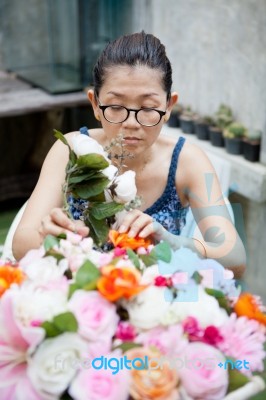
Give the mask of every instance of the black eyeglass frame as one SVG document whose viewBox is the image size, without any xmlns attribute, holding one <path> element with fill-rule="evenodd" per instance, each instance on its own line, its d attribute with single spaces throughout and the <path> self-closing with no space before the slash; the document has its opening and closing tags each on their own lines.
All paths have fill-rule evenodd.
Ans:
<svg viewBox="0 0 266 400">
<path fill-rule="evenodd" d="M 99 100 L 98 99 L 99 104 L 99 108 L 102 110 L 104 118 L 110 123 L 117 124 L 119 124 L 125 122 L 128 118 L 130 114 L 130 113 L 132 110 L 135 114 L 135 118 L 138 123 L 143 126 L 150 127 L 151 127 L 155 126 L 159 124 L 163 116 L 167 114 L 165 113 L 168 111 L 163 111 L 153 108 L 148 108 L 134 109 L 130 109 L 124 106 L 118 105 L 107 105 L 105 106 L 100 104 Z M 145 125 L 139 122 L 137 115 L 140 111 L 144 111 L 142 110 L 152 110 L 158 112 L 159 116 L 160 114 L 160 118 L 159 120 L 156 124 L 150 125 Z M 110 107 L 119 107 L 123 108 L 127 111 L 127 115 L 125 119 L 119 122 L 113 122 L 108 120 L 105 115 L 105 110 Z"/>
</svg>

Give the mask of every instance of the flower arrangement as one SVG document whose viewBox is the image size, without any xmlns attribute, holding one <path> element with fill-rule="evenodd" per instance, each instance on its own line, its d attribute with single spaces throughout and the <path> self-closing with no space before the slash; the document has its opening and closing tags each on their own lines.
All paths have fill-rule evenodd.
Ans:
<svg viewBox="0 0 266 400">
<path fill-rule="evenodd" d="M 2 262 L 0 268 L 0 384 L 1 400 L 71 400 L 147 400 L 151 399 L 162 400 L 217 400 L 234 398 L 243 400 L 263 388 L 263 380 L 253 373 L 263 370 L 266 315 L 258 297 L 248 293 L 241 293 L 233 278 L 232 273 L 213 260 L 203 260 L 190 250 L 185 248 L 173 251 L 165 241 L 155 245 L 149 240 L 134 238 L 111 230 L 108 235 L 112 248 L 105 252 L 95 249 L 92 238 L 83 238 L 74 234 L 59 238 L 47 236 L 42 247 L 31 251 L 17 264 Z"/>
<path fill-rule="evenodd" d="M 132 155 L 125 152 L 123 144 L 123 137 L 119 137 L 111 142 L 110 146 L 103 148 L 95 139 L 83 134 L 79 134 L 73 137 L 71 141 L 71 146 L 61 132 L 55 130 L 55 137 L 68 146 L 69 152 L 69 159 L 66 168 L 66 172 L 65 181 L 63 189 L 64 199 L 64 208 L 71 219 L 75 213 L 75 207 L 73 207 L 74 202 L 81 217 L 90 230 L 90 235 L 94 240 L 95 245 L 100 246 L 104 245 L 107 240 L 109 228 L 114 225 L 123 216 L 123 212 L 140 206 L 140 200 L 137 196 L 137 189 L 135 183 L 135 172 L 130 170 L 121 174 L 121 169 L 125 158 L 132 157 Z M 117 166 L 111 164 L 111 158 L 115 158 L 117 162 Z M 71 204 L 74 211 L 71 213 Z"/>
</svg>

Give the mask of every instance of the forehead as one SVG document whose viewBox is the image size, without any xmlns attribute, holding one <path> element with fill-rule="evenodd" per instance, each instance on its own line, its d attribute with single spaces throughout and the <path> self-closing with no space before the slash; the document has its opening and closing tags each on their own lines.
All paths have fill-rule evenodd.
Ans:
<svg viewBox="0 0 266 400">
<path fill-rule="evenodd" d="M 137 93 L 141 94 L 150 93 L 157 94 L 158 96 L 165 95 L 162 79 L 162 72 L 157 69 L 153 69 L 147 66 L 140 65 L 134 66 L 122 66 L 114 66 L 106 71 L 105 75 L 104 82 L 100 91 L 102 94 L 115 93 L 121 93 L 121 95 L 137 94 Z"/>
</svg>

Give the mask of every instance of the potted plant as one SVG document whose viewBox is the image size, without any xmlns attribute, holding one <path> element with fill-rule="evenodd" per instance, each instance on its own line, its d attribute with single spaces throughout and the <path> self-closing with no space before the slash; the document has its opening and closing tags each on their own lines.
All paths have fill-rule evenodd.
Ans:
<svg viewBox="0 0 266 400">
<path fill-rule="evenodd" d="M 262 132 L 259 130 L 249 130 L 243 140 L 243 142 L 244 150 L 243 148 L 244 158 L 252 162 L 256 162 L 259 161 L 260 151 L 261 138 Z"/>
<path fill-rule="evenodd" d="M 233 122 L 233 114 L 231 108 L 223 104 L 221 104 L 219 108 L 214 115 L 214 117 L 213 122 L 209 128 L 209 132 L 211 144 L 216 147 L 224 147 L 224 142 L 223 131 L 229 124 Z"/>
<path fill-rule="evenodd" d="M 238 122 L 233 122 L 225 128 L 223 132 L 223 135 L 225 139 L 225 146 L 228 153 L 237 155 L 238 154 L 242 154 L 243 152 L 243 139 L 246 135 L 247 134 L 247 130 L 244 125 Z"/>
<path fill-rule="evenodd" d="M 183 110 L 183 106 L 179 104 L 175 104 L 171 112 L 170 117 L 168 121 L 168 126 L 171 127 L 179 127 L 180 125 L 179 117 Z"/>
<path fill-rule="evenodd" d="M 192 111 L 190 106 L 188 106 L 184 108 L 179 118 L 181 131 L 182 130 L 185 133 L 195 133 L 195 126 L 194 122 L 195 120 L 196 114 Z"/>
<path fill-rule="evenodd" d="M 209 140 L 209 126 L 213 125 L 214 121 L 213 120 L 210 116 L 204 116 L 196 119 L 194 125 L 195 123 L 195 132 L 199 140 Z"/>
</svg>

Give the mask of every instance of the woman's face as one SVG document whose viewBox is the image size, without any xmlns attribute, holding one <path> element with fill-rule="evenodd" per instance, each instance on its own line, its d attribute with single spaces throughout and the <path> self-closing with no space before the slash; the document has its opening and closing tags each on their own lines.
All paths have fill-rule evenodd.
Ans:
<svg viewBox="0 0 266 400">
<path fill-rule="evenodd" d="M 106 74 L 104 83 L 99 93 L 98 99 L 94 97 L 93 91 L 89 91 L 88 96 L 92 104 L 96 118 L 100 118 L 107 141 L 113 140 L 119 134 L 123 135 L 125 145 L 129 151 L 138 154 L 150 147 L 158 137 L 165 119 L 168 118 L 173 105 L 177 100 L 177 95 L 173 93 L 171 99 L 167 101 L 167 96 L 162 84 L 162 75 L 160 71 L 144 66 L 116 66 L 109 70 Z M 158 125 L 150 127 L 143 126 L 136 120 L 134 112 L 130 112 L 128 119 L 121 123 L 116 124 L 108 122 L 104 117 L 99 105 L 107 106 L 108 105 L 120 105 L 131 109 L 152 108 L 168 112 L 162 118 Z"/>
</svg>

